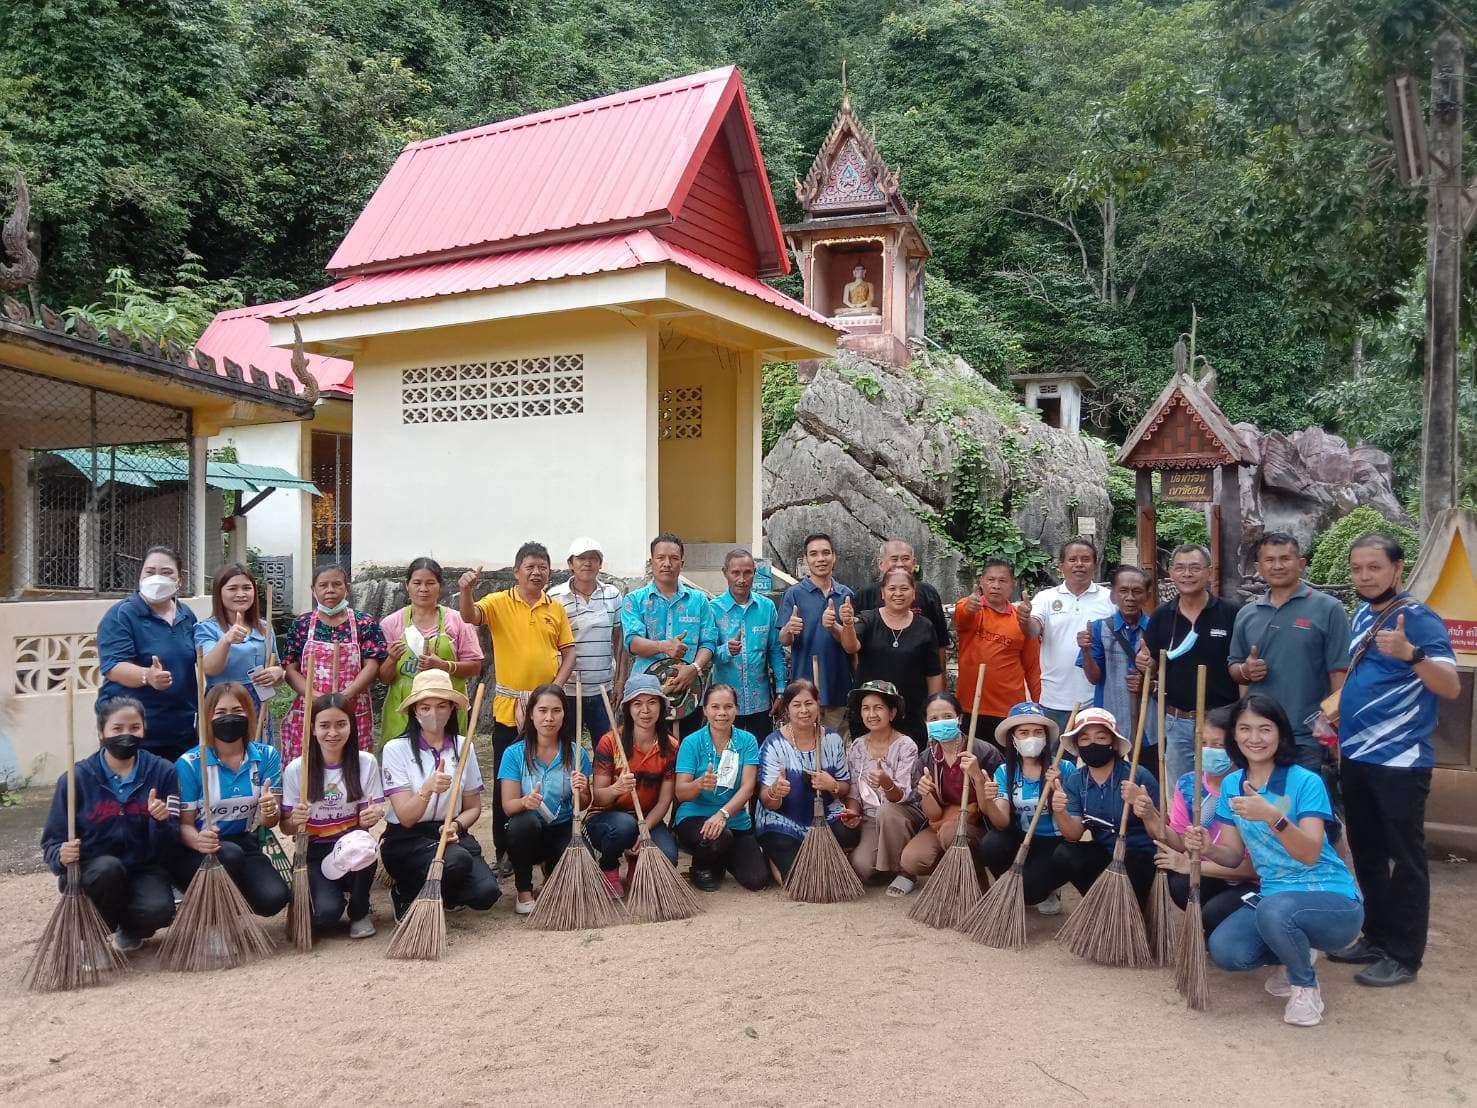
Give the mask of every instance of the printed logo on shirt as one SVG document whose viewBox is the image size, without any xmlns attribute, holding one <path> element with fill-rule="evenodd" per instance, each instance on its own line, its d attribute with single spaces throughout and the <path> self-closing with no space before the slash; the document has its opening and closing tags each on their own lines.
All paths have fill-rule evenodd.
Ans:
<svg viewBox="0 0 1477 1108">
<path fill-rule="evenodd" d="M 1313 625 L 1311 619 L 1304 617 L 1294 619 L 1294 627 L 1301 629 L 1311 629 Z"/>
<path fill-rule="evenodd" d="M 1063 601 L 1059 599 L 1055 599 L 1052 603 L 1052 612 L 1059 612 L 1065 609 Z"/>
<path fill-rule="evenodd" d="M 1228 630 L 1224 628 L 1211 628 L 1208 635 L 1213 638 L 1223 638 L 1228 636 Z"/>
</svg>

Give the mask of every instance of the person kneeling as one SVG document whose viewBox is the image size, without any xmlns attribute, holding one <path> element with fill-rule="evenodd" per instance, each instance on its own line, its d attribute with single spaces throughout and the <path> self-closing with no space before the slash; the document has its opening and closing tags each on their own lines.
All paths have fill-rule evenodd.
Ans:
<svg viewBox="0 0 1477 1108">
<path fill-rule="evenodd" d="M 771 874 L 754 833 L 748 805 L 756 785 L 759 757 L 757 737 L 733 726 L 737 716 L 737 695 L 731 685 L 713 684 L 704 695 L 703 709 L 707 724 L 682 740 L 676 767 L 676 836 L 692 857 L 691 883 L 702 891 L 716 891 L 725 867 L 745 889 L 758 890 L 771 883 Z"/>
<path fill-rule="evenodd" d="M 324 931 L 340 922 L 347 905 L 350 937 L 359 940 L 376 934 L 369 916 L 369 897 L 378 856 L 376 844 L 366 832 L 383 820 L 384 793 L 379 768 L 373 755 L 360 750 L 350 703 L 341 693 L 326 693 L 313 700 L 313 735 L 304 755 L 292 761 L 283 772 L 283 829 L 294 835 L 304 831 L 308 834 L 308 867 L 314 931 Z"/>
<path fill-rule="evenodd" d="M 144 706 L 132 697 L 116 697 L 102 703 L 98 713 L 100 751 L 76 763 L 77 838 L 67 840 L 67 774 L 59 778 L 41 839 L 45 861 L 65 886 L 65 868 L 80 862 L 80 885 L 113 932 L 113 946 L 123 952 L 137 950 L 148 937 L 171 922 L 176 911 L 164 860 L 177 844 L 178 818 L 170 815 L 166 799 L 178 792 L 175 768 L 166 760 L 139 748 L 145 727 Z"/>
</svg>

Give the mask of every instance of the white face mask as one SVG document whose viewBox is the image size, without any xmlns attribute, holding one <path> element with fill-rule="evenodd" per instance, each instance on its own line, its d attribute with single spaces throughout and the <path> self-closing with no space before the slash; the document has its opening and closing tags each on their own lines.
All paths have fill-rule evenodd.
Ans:
<svg viewBox="0 0 1477 1108">
<path fill-rule="evenodd" d="M 1013 739 L 1013 744 L 1017 752 L 1023 757 L 1039 757 L 1045 749 L 1046 741 L 1044 737 Z"/>
<path fill-rule="evenodd" d="M 175 595 L 178 589 L 178 582 L 173 578 L 162 575 L 152 575 L 141 579 L 139 586 L 140 593 L 148 602 L 161 602 Z"/>
</svg>

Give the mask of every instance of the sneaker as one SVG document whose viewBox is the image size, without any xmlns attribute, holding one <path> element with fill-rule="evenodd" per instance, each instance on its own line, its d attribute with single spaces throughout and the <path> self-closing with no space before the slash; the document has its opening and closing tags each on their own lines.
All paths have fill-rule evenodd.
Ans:
<svg viewBox="0 0 1477 1108">
<path fill-rule="evenodd" d="M 535 911 L 537 903 L 536 899 L 523 900 L 519 899 L 515 899 L 514 909 L 517 914 L 522 915 L 530 915 Z"/>
<path fill-rule="evenodd" d="M 1061 913 L 1062 906 L 1061 899 L 1059 891 L 1054 891 L 1035 906 L 1039 914 L 1043 916 L 1053 916 Z"/>
<path fill-rule="evenodd" d="M 610 895 L 616 899 L 621 899 L 624 895 L 625 890 L 620 875 L 618 867 L 601 872 Z"/>
<path fill-rule="evenodd" d="M 690 872 L 691 883 L 700 890 L 706 892 L 714 892 L 720 887 L 719 877 L 713 871 L 693 867 Z"/>
<path fill-rule="evenodd" d="M 1389 987 L 1414 982 L 1417 978 L 1417 971 L 1408 968 L 1394 959 L 1387 956 L 1355 975 L 1355 982 L 1361 985 L 1372 987 Z"/>
<path fill-rule="evenodd" d="M 1366 939 L 1361 937 L 1346 947 L 1336 951 L 1328 952 L 1330 961 L 1345 964 L 1374 964 L 1385 958 L 1384 952 Z"/>
<path fill-rule="evenodd" d="M 349 930 L 349 938 L 354 939 L 364 939 L 376 935 L 376 928 L 369 916 L 350 921 Z"/>
<path fill-rule="evenodd" d="M 139 950 L 143 945 L 143 940 L 129 934 L 120 927 L 112 933 L 112 946 L 119 952 L 128 953 Z"/>
<path fill-rule="evenodd" d="M 1278 966 L 1268 977 L 1264 984 L 1265 991 L 1270 995 L 1282 998 L 1291 997 L 1293 988 L 1287 975 L 1286 966 Z M 1311 956 L 1310 963 L 1315 964 L 1318 957 L 1319 951 L 1314 949 L 1309 952 Z"/>
<path fill-rule="evenodd" d="M 1290 986 L 1290 995 L 1284 1010 L 1284 1022 L 1295 1026 L 1316 1026 L 1321 1023 L 1324 1006 L 1319 989 L 1316 985 L 1312 987 Z"/>
</svg>

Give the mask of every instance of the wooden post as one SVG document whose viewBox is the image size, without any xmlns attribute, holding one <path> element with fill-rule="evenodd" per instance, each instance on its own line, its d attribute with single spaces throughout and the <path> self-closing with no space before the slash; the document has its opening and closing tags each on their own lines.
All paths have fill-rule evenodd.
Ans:
<svg viewBox="0 0 1477 1108">
<path fill-rule="evenodd" d="M 1221 509 L 1219 503 L 1211 503 L 1208 512 L 1208 546 L 1211 556 L 1211 570 L 1209 582 L 1209 591 L 1218 595 L 1225 595 L 1223 580 L 1223 561 L 1221 539 Z"/>
<path fill-rule="evenodd" d="M 1218 593 L 1234 600 L 1241 581 L 1241 547 L 1243 539 L 1243 519 L 1239 480 L 1239 466 L 1232 464 L 1220 466 L 1218 495 L 1215 507 L 1219 535 L 1212 534 L 1212 550 L 1219 555 Z"/>
<path fill-rule="evenodd" d="M 1428 140 L 1429 160 L 1427 218 L 1427 277 L 1420 529 L 1424 537 L 1440 511 L 1456 505 L 1458 378 L 1458 338 L 1463 256 L 1463 152 L 1465 49 L 1461 36 L 1447 29 L 1434 42 Z"/>
<path fill-rule="evenodd" d="M 1136 532 L 1139 568 L 1147 575 L 1150 604 L 1150 610 L 1157 606 L 1156 578 L 1157 558 L 1157 515 L 1153 500 L 1152 469 L 1138 467 L 1135 471 L 1136 514 Z"/>
</svg>

